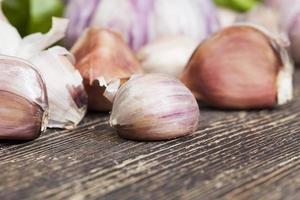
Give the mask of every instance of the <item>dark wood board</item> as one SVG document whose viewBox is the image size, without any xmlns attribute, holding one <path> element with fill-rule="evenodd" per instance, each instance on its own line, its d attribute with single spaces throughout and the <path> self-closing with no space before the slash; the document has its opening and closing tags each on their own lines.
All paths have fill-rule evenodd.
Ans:
<svg viewBox="0 0 300 200">
<path fill-rule="evenodd" d="M 192 135 L 174 140 L 159 142 L 136 142 L 122 139 L 107 125 L 108 115 L 102 114 L 89 114 L 77 129 L 70 131 L 50 130 L 34 141 L 19 143 L 0 142 L 0 200 L 49 199 L 53 200 L 68 199 L 74 200 L 91 199 L 133 200 L 144 199 L 185 199 L 190 200 L 213 199 L 273 199 L 300 199 L 300 77 L 295 82 L 295 97 L 294 101 L 282 107 L 269 110 L 245 111 L 223 111 L 202 107 L 200 125 L 199 130 Z M 300 76 L 298 71 L 295 77 Z"/>
</svg>

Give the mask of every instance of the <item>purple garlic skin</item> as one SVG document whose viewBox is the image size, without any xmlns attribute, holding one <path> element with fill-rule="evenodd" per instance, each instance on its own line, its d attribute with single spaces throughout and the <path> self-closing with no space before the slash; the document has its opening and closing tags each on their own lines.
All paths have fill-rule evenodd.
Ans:
<svg viewBox="0 0 300 200">
<path fill-rule="evenodd" d="M 191 92 L 178 80 L 162 74 L 135 75 L 119 89 L 114 99 L 112 111 L 110 118 L 110 125 L 117 130 L 120 136 L 129 139 L 147 141 L 164 140 L 171 139 L 190 134 L 194 132 L 197 128 L 200 115 L 198 105 L 195 98 Z"/>
<path fill-rule="evenodd" d="M 217 29 L 219 26 L 216 14 L 216 10 L 211 0 L 191 0 L 187 1 L 177 0 L 125 0 L 121 1 L 117 0 L 73 0 L 68 2 L 65 16 L 70 19 L 70 25 L 67 34 L 66 45 L 70 47 L 82 33 L 84 29 L 91 26 L 109 28 L 117 32 L 121 33 L 124 38 L 133 50 L 137 50 L 152 41 L 165 37 L 181 35 L 190 37 L 200 42 Z"/>
<path fill-rule="evenodd" d="M 6 139 L 13 140 L 29 140 L 37 138 L 40 134 L 40 133 L 46 129 L 48 121 L 48 102 L 45 84 L 38 72 L 34 69 L 32 65 L 23 60 L 7 56 L 0 56 L 0 69 L 1 73 L 0 80 L 0 140 Z"/>
</svg>

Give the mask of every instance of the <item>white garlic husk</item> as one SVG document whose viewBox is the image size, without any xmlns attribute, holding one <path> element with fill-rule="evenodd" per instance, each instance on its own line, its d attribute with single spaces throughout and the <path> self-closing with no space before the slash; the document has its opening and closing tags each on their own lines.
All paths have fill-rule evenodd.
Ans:
<svg viewBox="0 0 300 200">
<path fill-rule="evenodd" d="M 1 55 L 0 58 L 0 69 L 1 73 L 0 80 L 0 140 L 4 139 L 17 140 L 29 140 L 37 138 L 40 134 L 40 133 L 46 129 L 48 121 L 48 102 L 46 88 L 43 80 L 38 71 L 33 68 L 32 64 L 18 58 L 9 56 Z"/>
<path fill-rule="evenodd" d="M 67 129 L 74 128 L 81 121 L 84 116 L 86 112 L 87 106 L 87 96 L 85 92 L 84 88 L 82 84 L 82 78 L 79 72 L 74 69 L 74 59 L 70 53 L 65 49 L 61 47 L 54 47 L 47 50 L 41 52 L 36 56 L 29 60 L 34 64 L 35 68 L 39 70 L 42 76 L 46 83 L 47 91 L 48 89 L 50 119 L 48 127 L 52 127 L 67 128 Z"/>
<path fill-rule="evenodd" d="M 54 17 L 52 21 L 52 28 L 46 34 L 39 33 L 35 33 L 22 38 L 14 27 L 4 18 L 0 20 L 0 43 L 3 44 L 0 48 L 0 54 L 4 54 L 21 58 L 33 63 L 33 67 L 39 71 L 45 81 L 49 96 L 50 117 L 48 127 L 55 128 L 73 128 L 79 123 L 84 116 L 86 111 L 87 97 L 82 83 L 82 79 L 79 73 L 75 68 L 72 56 L 66 49 L 57 46 L 53 48 L 46 50 L 45 49 L 54 44 L 64 37 L 68 24 L 68 20 Z"/>
<path fill-rule="evenodd" d="M 193 133 L 197 128 L 200 115 L 198 105 L 193 95 L 179 80 L 163 74 L 148 74 L 144 75 L 138 75 L 134 76 L 119 88 L 114 98 L 112 112 L 110 118 L 110 125 L 117 130 L 120 136 L 129 139 L 150 141 L 171 139 Z"/>
<path fill-rule="evenodd" d="M 150 43 L 142 48 L 138 51 L 137 56 L 145 72 L 150 73 L 161 73 L 168 74 L 174 77 L 179 77 L 186 65 L 188 61 L 198 44 L 197 40 L 190 37 L 184 36 L 172 36 L 174 37 L 162 38 L 151 43 Z"/>
</svg>

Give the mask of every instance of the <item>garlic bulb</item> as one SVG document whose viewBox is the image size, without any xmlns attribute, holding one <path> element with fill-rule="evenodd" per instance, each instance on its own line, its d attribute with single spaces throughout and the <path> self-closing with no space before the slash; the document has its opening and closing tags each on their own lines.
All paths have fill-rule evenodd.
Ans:
<svg viewBox="0 0 300 200">
<path fill-rule="evenodd" d="M 181 79 L 192 91 L 197 98 L 201 99 L 214 106 L 222 108 L 227 108 L 242 109 L 270 107 L 284 104 L 292 99 L 292 82 L 293 66 L 286 51 L 283 47 L 282 41 L 261 28 L 248 25 L 236 25 L 219 31 L 200 45 L 194 53 L 182 75 Z"/>
<path fill-rule="evenodd" d="M 30 139 L 34 139 L 39 136 L 40 132 L 46 129 L 48 121 L 48 104 L 46 88 L 42 79 L 38 72 L 33 68 L 32 64 L 20 59 L 13 57 L 1 55 L 0 58 L 0 69 L 1 73 L 0 80 L 0 139 L 26 140 Z"/>
<path fill-rule="evenodd" d="M 116 129 L 121 137 L 137 140 L 160 140 L 171 139 L 192 133 L 198 128 L 199 112 L 198 104 L 190 91 L 178 80 L 162 74 L 148 74 L 146 75 L 138 75 L 134 76 L 122 86 L 117 92 L 113 102 L 113 106 L 110 118 L 110 125 Z"/>
<path fill-rule="evenodd" d="M 24 59 L 34 64 L 31 66 L 38 70 L 45 81 L 49 96 L 49 127 L 62 128 L 73 128 L 78 124 L 85 114 L 86 108 L 86 95 L 79 72 L 75 70 L 73 59 L 71 54 L 61 47 L 56 46 L 56 47 L 46 50 L 45 49 L 57 42 L 64 37 L 69 20 L 57 18 L 53 18 L 52 27 L 49 32 L 44 34 L 40 33 L 32 34 L 22 38 L 14 27 L 4 18 L 0 19 L 0 43 L 2 44 L 0 48 L 0 54 L 3 54 L 13 56 Z"/>
<path fill-rule="evenodd" d="M 160 38 L 165 37 L 181 35 L 193 38 L 199 42 L 204 39 L 218 28 L 218 22 L 216 16 L 215 6 L 211 0 L 133 0 L 76 0 L 68 1 L 66 12 L 66 17 L 70 19 L 70 25 L 68 29 L 66 41 L 68 46 L 72 45 L 81 34 L 87 27 L 105 27 L 121 33 L 125 40 L 134 51 L 138 50 L 143 46 Z"/>
<path fill-rule="evenodd" d="M 150 73 L 161 73 L 168 74 L 174 77 L 179 77 L 191 56 L 198 44 L 197 40 L 184 36 L 173 36 L 175 37 L 162 38 L 147 45 L 143 47 L 138 51 L 137 56 L 145 72 Z"/>
<path fill-rule="evenodd" d="M 133 74 L 138 74 L 143 72 L 138 61 L 128 46 L 123 40 L 120 35 L 109 30 L 96 28 L 91 28 L 87 30 L 75 44 L 71 50 L 76 59 L 76 65 L 84 79 L 84 83 L 88 96 L 88 105 L 90 110 L 99 111 L 107 111 L 111 110 L 112 104 L 102 95 L 105 90 L 105 83 L 106 83 L 119 78 L 125 78 L 129 77 Z"/>
</svg>

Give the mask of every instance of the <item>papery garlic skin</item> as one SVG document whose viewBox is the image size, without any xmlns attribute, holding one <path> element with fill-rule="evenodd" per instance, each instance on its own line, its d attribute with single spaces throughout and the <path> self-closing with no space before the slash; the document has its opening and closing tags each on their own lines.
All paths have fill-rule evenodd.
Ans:
<svg viewBox="0 0 300 200">
<path fill-rule="evenodd" d="M 0 20 L 0 35 L 4 35 L 0 39 L 0 43 L 3 44 L 0 48 L 0 54 L 3 54 L 13 56 L 24 59 L 34 64 L 32 67 L 39 70 L 46 84 L 49 95 L 50 117 L 48 126 L 52 128 L 74 128 L 84 116 L 86 109 L 86 96 L 80 74 L 74 67 L 74 58 L 66 49 L 57 46 L 53 48 L 46 50 L 45 49 L 57 42 L 64 37 L 66 30 L 67 30 L 68 20 L 54 17 L 52 21 L 52 28 L 46 34 L 38 33 L 34 33 L 22 38 L 14 27 L 4 18 Z M 0 15 L 2 14 L 0 8 Z"/>
<path fill-rule="evenodd" d="M 237 25 L 223 29 L 201 44 L 194 53 L 181 78 L 181 79 L 192 91 L 197 98 L 205 101 L 211 105 L 222 108 L 246 109 L 272 107 L 277 105 L 286 103 L 292 99 L 292 83 L 293 65 L 290 60 L 286 50 L 280 42 L 280 40 L 270 35 L 262 29 L 248 25 Z"/>
<path fill-rule="evenodd" d="M 174 77 L 178 77 L 184 69 L 192 54 L 198 45 L 197 40 L 192 39 L 188 37 L 182 36 L 176 36 L 174 37 L 162 38 L 147 45 L 143 47 L 138 51 L 137 56 L 145 72 L 150 73 L 161 73 L 168 74 Z"/>
<path fill-rule="evenodd" d="M 143 71 L 137 59 L 131 50 L 124 41 L 120 35 L 110 30 L 97 28 L 88 28 L 85 32 L 75 44 L 71 50 L 76 59 L 76 67 L 80 72 L 84 80 L 85 88 L 88 94 L 88 106 L 90 110 L 97 111 L 111 111 L 112 104 L 102 95 L 105 90 L 105 84 L 113 80 L 121 78 L 127 78 L 134 74 L 141 74 Z"/>
<path fill-rule="evenodd" d="M 193 133 L 198 128 L 199 114 L 199 110 L 197 102 L 190 91 L 178 80 L 162 74 L 147 74 L 145 75 L 138 75 L 133 77 L 120 88 L 116 95 L 113 103 L 113 107 L 110 118 L 110 125 L 115 128 L 121 137 L 136 140 L 146 140 L 150 141 L 171 139 Z"/>
<path fill-rule="evenodd" d="M 35 68 L 39 70 L 41 74 L 45 81 L 47 87 L 49 99 L 49 110 L 51 118 L 50 118 L 48 127 L 52 128 L 55 127 L 71 129 L 71 128 L 75 128 L 85 115 L 87 108 L 87 96 L 82 83 L 82 78 L 79 71 L 75 70 L 74 65 L 74 59 L 72 54 L 71 54 L 65 49 L 61 47 L 53 47 L 49 49 L 44 51 L 43 51 L 34 57 L 29 60 L 34 64 Z"/>
<path fill-rule="evenodd" d="M 215 7 L 211 0 L 190 0 L 186 1 L 178 0 L 120 0 L 73 0 L 68 2 L 66 13 L 66 17 L 70 19 L 70 25 L 68 30 L 66 43 L 69 47 L 73 44 L 86 27 L 101 27 L 108 28 L 120 33 L 132 49 L 136 51 L 145 45 L 162 37 L 167 37 L 171 36 L 182 35 L 193 38 L 199 42 L 204 39 L 218 28 L 218 21 L 216 16 Z"/>
<path fill-rule="evenodd" d="M 268 7 L 269 6 L 274 9 L 275 9 L 279 16 L 281 28 L 285 31 L 288 36 L 291 43 L 290 48 L 290 52 L 291 50 L 292 57 L 297 64 L 300 63 L 300 52 L 299 54 L 300 46 L 300 1 L 298 0 L 264 0 L 264 1 Z"/>
<path fill-rule="evenodd" d="M 23 140 L 28 140 L 37 138 L 39 136 L 40 132 L 46 129 L 48 121 L 48 103 L 46 87 L 39 73 L 33 68 L 32 64 L 20 59 L 13 57 L 1 55 L 0 58 L 0 69 L 1 73 L 0 80 L 0 139 Z"/>
</svg>

